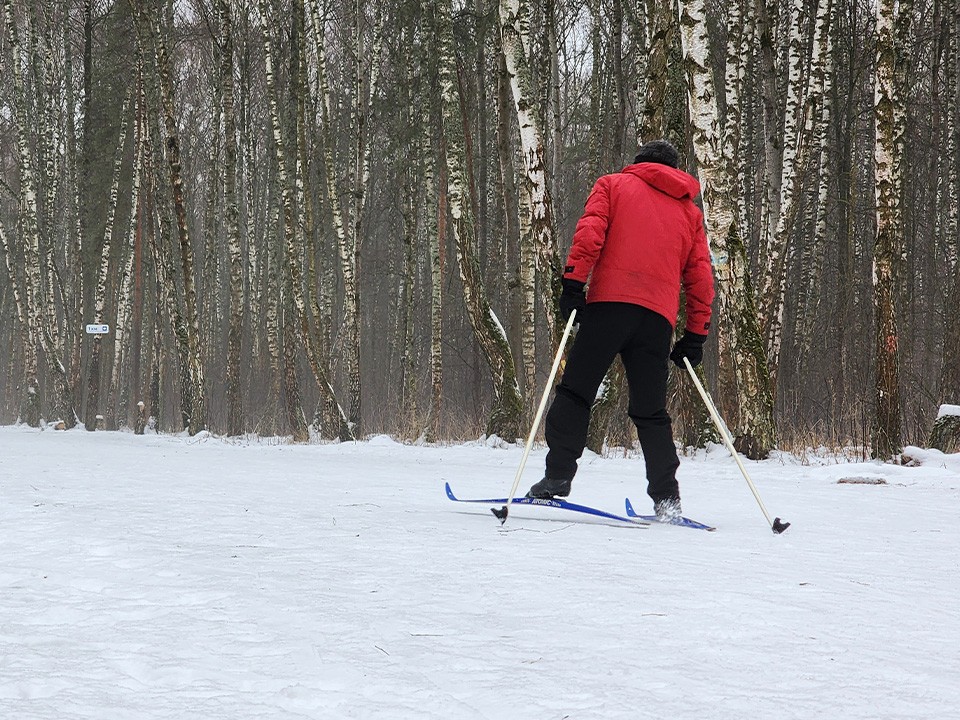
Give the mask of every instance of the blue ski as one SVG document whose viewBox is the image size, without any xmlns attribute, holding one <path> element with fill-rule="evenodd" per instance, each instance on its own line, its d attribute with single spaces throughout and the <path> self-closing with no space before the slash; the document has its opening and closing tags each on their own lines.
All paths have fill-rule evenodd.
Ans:
<svg viewBox="0 0 960 720">
<path fill-rule="evenodd" d="M 686 517 L 680 517 L 668 523 L 663 523 L 684 527 L 709 531 L 713 531 L 717 528 L 696 521 Z M 625 501 L 626 515 L 629 517 L 647 521 L 652 523 L 658 521 L 655 515 L 640 515 L 634 509 L 628 497 Z"/>
<path fill-rule="evenodd" d="M 624 517 L 591 507 L 569 502 L 559 499 L 546 499 L 522 497 L 513 498 L 511 506 L 547 507 L 574 512 L 607 520 L 615 521 L 619 524 L 641 527 L 645 527 L 651 525 L 648 519 Z M 453 492 L 448 481 L 445 485 L 447 497 L 452 501 L 458 502 L 477 503 L 502 506 L 507 504 L 507 498 L 467 499 L 458 498 Z"/>
</svg>

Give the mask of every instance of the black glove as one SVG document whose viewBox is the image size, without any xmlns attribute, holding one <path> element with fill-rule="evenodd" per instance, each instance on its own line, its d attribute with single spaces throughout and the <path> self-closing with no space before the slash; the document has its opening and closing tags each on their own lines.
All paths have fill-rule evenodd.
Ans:
<svg viewBox="0 0 960 720">
<path fill-rule="evenodd" d="M 686 357 L 689 361 L 691 366 L 695 367 L 702 363 L 703 355 L 703 346 L 708 336 L 693 333 L 687 329 L 681 339 L 676 342 L 670 355 L 670 359 L 680 368 L 686 368 L 682 358 Z"/>
<path fill-rule="evenodd" d="M 559 302 L 559 309 L 564 322 L 568 321 L 573 310 L 577 310 L 577 317 L 573 323 L 578 325 L 582 312 L 586 306 L 585 283 L 568 278 L 562 278 L 562 285 L 563 289 Z"/>
</svg>

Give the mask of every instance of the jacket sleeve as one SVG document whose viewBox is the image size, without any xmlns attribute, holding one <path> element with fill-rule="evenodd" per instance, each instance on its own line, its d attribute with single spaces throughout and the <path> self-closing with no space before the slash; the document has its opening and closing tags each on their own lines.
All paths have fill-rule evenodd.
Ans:
<svg viewBox="0 0 960 720">
<path fill-rule="evenodd" d="M 693 333 L 704 335 L 708 334 L 711 321 L 711 307 L 715 293 L 711 258 L 709 246 L 704 229 L 702 213 L 694 207 L 693 228 L 694 240 L 683 271 L 682 281 L 686 300 L 686 324 L 685 329 Z"/>
<path fill-rule="evenodd" d="M 586 282 L 598 258 L 604 243 L 609 222 L 610 198 L 608 176 L 603 176 L 595 184 L 586 202 L 584 211 L 575 229 L 572 245 L 565 264 L 563 277 L 582 282 Z"/>
</svg>

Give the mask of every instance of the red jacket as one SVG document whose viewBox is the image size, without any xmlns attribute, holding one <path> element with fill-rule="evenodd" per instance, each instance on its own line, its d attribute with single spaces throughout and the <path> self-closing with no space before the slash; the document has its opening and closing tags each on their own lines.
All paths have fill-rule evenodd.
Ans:
<svg viewBox="0 0 960 720">
<path fill-rule="evenodd" d="M 702 213 L 692 200 L 700 191 L 699 181 L 682 171 L 659 163 L 641 163 L 628 166 L 620 172 L 603 176 L 597 181 L 586 203 L 585 210 L 577 225 L 563 276 L 583 282 L 590 278 L 587 302 L 623 302 L 641 305 L 661 314 L 675 327 L 677 321 L 681 283 L 686 294 L 686 329 L 697 334 L 707 334 L 710 324 L 714 288 L 710 252 L 704 230 Z"/>
</svg>

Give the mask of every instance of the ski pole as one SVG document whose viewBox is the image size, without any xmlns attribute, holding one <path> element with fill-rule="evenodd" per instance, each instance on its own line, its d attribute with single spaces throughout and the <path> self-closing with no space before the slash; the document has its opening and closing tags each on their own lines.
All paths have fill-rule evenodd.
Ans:
<svg viewBox="0 0 960 720">
<path fill-rule="evenodd" d="M 511 489 L 505 505 L 501 509 L 491 508 L 491 512 L 504 524 L 508 515 L 508 507 L 513 501 L 536 434 L 538 430 L 552 386 L 560 364 L 566 344 L 576 317 L 577 312 L 575 308 L 570 314 L 556 353 L 548 380 L 527 440 L 524 452 Z"/>
<path fill-rule="evenodd" d="M 697 388 L 708 409 L 710 416 L 721 435 L 727 448 L 735 460 L 758 504 L 772 530 L 776 534 L 782 533 L 790 526 L 790 522 L 782 522 L 779 517 L 772 520 L 758 492 L 737 452 L 713 402 L 694 371 L 693 366 L 685 356 L 683 359 L 690 376 Z"/>
</svg>

